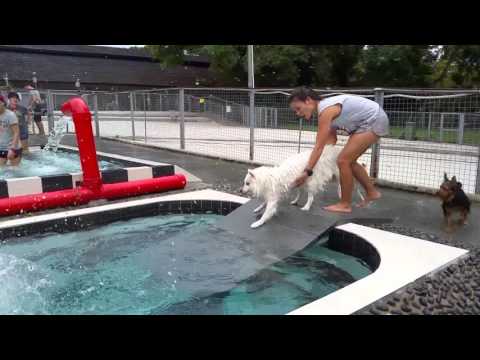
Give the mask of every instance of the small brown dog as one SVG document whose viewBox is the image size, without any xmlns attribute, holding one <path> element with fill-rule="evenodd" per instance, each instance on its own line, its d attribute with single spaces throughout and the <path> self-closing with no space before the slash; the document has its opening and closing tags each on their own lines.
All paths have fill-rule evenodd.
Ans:
<svg viewBox="0 0 480 360">
<path fill-rule="evenodd" d="M 453 215 L 456 213 L 460 214 L 460 218 L 459 225 L 466 225 L 468 215 L 470 212 L 471 202 L 462 189 L 462 184 L 458 182 L 455 176 L 449 180 L 445 172 L 444 181 L 440 187 L 440 190 L 436 193 L 442 200 L 442 208 L 447 228 L 446 227 L 447 232 L 451 232 L 454 230 L 453 226 L 454 222 Z"/>
</svg>

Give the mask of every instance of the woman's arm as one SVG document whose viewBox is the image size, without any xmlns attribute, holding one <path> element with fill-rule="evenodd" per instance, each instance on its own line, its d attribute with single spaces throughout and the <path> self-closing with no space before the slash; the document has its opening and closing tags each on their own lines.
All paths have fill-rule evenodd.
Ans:
<svg viewBox="0 0 480 360">
<path fill-rule="evenodd" d="M 336 105 L 327 108 L 319 115 L 318 128 L 317 134 L 316 143 L 311 155 L 306 169 L 304 170 L 313 170 L 319 159 L 321 155 L 326 144 L 336 144 L 336 133 L 333 132 L 331 126 L 333 120 L 336 119 L 341 112 L 341 106 Z M 300 177 L 295 180 L 294 185 L 296 187 L 303 185 L 308 178 L 307 171 L 305 171 Z"/>
<path fill-rule="evenodd" d="M 317 163 L 321 155 L 326 144 L 332 142 L 331 139 L 337 138 L 332 135 L 331 125 L 333 121 L 341 112 L 341 108 L 338 104 L 327 108 L 319 115 L 317 136 L 316 139 L 316 143 L 309 160 L 307 167 L 307 169 L 313 169 Z"/>
</svg>

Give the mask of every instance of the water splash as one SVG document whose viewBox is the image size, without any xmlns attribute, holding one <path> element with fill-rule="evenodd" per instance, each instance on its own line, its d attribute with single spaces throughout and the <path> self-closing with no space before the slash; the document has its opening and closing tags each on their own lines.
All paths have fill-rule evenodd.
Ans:
<svg viewBox="0 0 480 360">
<path fill-rule="evenodd" d="M 8 254 L 0 254 L 0 314 L 7 315 L 47 314 L 47 300 L 42 296 L 42 291 L 47 288 L 52 286 L 53 282 L 49 279 L 49 275 L 37 265 L 27 260 Z"/>
<path fill-rule="evenodd" d="M 71 118 L 66 116 L 62 116 L 55 124 L 53 131 L 49 134 L 48 141 L 43 150 L 46 151 L 50 151 L 57 152 L 58 146 L 61 140 L 67 131 L 67 125 Z"/>
</svg>

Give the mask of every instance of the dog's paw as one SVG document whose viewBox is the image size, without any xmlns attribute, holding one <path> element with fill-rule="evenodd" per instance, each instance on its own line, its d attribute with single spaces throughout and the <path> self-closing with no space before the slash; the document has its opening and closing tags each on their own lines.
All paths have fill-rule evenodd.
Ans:
<svg viewBox="0 0 480 360">
<path fill-rule="evenodd" d="M 264 223 L 262 221 L 258 221 L 254 223 L 251 226 L 252 229 L 255 229 L 263 225 Z"/>
<path fill-rule="evenodd" d="M 310 209 L 310 207 L 307 207 L 305 206 L 301 208 L 301 211 L 308 212 Z"/>
<path fill-rule="evenodd" d="M 253 210 L 255 211 L 252 211 L 256 214 L 261 212 L 264 208 L 263 206 L 261 207 L 259 207 Z"/>
<path fill-rule="evenodd" d="M 298 201 L 294 201 L 290 202 L 290 205 L 296 206 L 298 203 Z"/>
</svg>

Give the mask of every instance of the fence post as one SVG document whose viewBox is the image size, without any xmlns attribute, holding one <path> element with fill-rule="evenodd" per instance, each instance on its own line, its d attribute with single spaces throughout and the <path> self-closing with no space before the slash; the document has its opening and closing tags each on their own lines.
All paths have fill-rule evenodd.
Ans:
<svg viewBox="0 0 480 360">
<path fill-rule="evenodd" d="M 143 93 L 143 97 L 144 115 L 144 142 L 147 143 L 147 115 L 146 104 L 147 106 L 146 99 L 146 93 Z"/>
<path fill-rule="evenodd" d="M 99 138 L 100 138 L 100 129 L 99 122 L 98 103 L 98 96 L 95 92 L 93 99 L 94 111 L 94 119 L 95 123 L 96 137 Z"/>
<path fill-rule="evenodd" d="M 180 123 L 180 148 L 185 151 L 185 119 L 184 115 L 185 109 L 185 93 L 183 88 L 182 87 L 179 91 L 179 103 Z"/>
<path fill-rule="evenodd" d="M 431 128 L 432 118 L 432 114 L 433 113 L 429 112 L 428 130 L 428 140 L 431 140 Z"/>
<path fill-rule="evenodd" d="M 129 93 L 130 101 L 130 115 L 132 126 L 132 140 L 135 141 L 135 116 L 134 111 L 135 113 L 134 98 L 135 94 L 132 92 Z"/>
<path fill-rule="evenodd" d="M 440 142 L 443 142 L 444 123 L 444 115 L 445 114 L 441 113 L 440 120 L 440 139 L 439 137 Z"/>
<path fill-rule="evenodd" d="M 303 126 L 303 118 L 300 118 L 299 131 L 298 148 L 298 153 L 302 152 L 301 151 L 301 142 Z"/>
<path fill-rule="evenodd" d="M 255 118 L 255 90 L 251 89 L 249 93 L 249 115 L 250 137 L 249 141 L 250 145 L 249 158 L 252 162 L 254 159 L 254 140 Z"/>
<path fill-rule="evenodd" d="M 370 177 L 377 179 L 379 174 L 379 169 L 380 147 L 380 143 L 378 142 L 372 146 L 371 154 Z M 376 88 L 374 89 L 375 93 L 375 101 L 379 104 L 382 109 L 384 105 L 384 91 L 380 88 Z"/>
<path fill-rule="evenodd" d="M 480 194 L 480 142 L 477 146 L 478 150 L 477 171 L 476 178 L 475 192 L 476 194 Z"/>
<path fill-rule="evenodd" d="M 458 135 L 458 141 L 457 141 L 459 145 L 463 145 L 464 137 L 465 116 L 465 113 L 461 113 L 459 116 Z"/>
<path fill-rule="evenodd" d="M 48 130 L 49 134 L 53 131 L 54 127 L 54 109 L 53 96 L 51 90 L 47 90 L 47 110 L 48 126 Z"/>
</svg>

